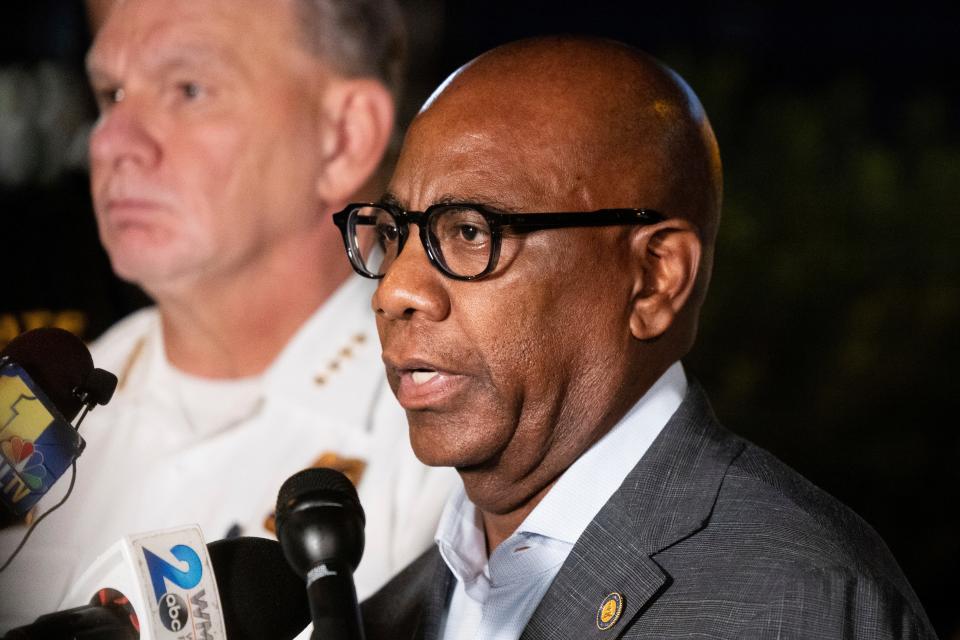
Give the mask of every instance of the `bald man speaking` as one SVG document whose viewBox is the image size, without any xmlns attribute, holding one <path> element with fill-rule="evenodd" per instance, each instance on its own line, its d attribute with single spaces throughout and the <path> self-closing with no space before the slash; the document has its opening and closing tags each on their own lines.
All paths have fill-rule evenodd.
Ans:
<svg viewBox="0 0 960 640">
<path fill-rule="evenodd" d="M 741 638 L 934 638 L 925 613 L 884 543 L 859 517 L 766 452 L 725 430 L 714 417 L 703 388 L 686 376 L 681 361 L 693 344 L 710 274 L 721 203 L 721 168 L 716 140 L 700 103 L 682 78 L 625 44 L 588 39 L 544 38 L 507 45 L 473 60 L 440 87 L 411 126 L 388 194 L 376 204 L 352 204 L 336 216 L 355 270 L 380 281 L 373 300 L 388 378 L 409 419 L 412 446 L 423 463 L 456 467 L 465 487 L 448 502 L 436 535 L 436 545 L 363 605 L 368 639 Z"/>
</svg>

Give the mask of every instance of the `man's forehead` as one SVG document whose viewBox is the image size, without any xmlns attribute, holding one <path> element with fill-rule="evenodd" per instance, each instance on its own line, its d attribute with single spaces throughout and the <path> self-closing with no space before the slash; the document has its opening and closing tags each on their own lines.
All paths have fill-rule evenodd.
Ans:
<svg viewBox="0 0 960 640">
<path fill-rule="evenodd" d="M 583 196 L 593 191 L 590 187 L 585 188 L 583 172 L 572 171 L 577 163 L 544 149 L 521 148 L 521 145 L 501 144 L 495 136 L 484 136 L 455 131 L 435 130 L 435 135 L 421 138 L 415 131 L 407 138 L 390 185 L 390 193 L 402 207 L 421 210 L 431 205 L 447 202 L 468 202 L 482 204 L 504 211 L 575 210 L 589 205 Z"/>
<path fill-rule="evenodd" d="M 260 37 L 261 27 L 284 17 L 278 13 L 278 3 L 251 4 L 248 0 L 167 0 L 160 2 L 153 0 L 121 0 L 111 13 L 96 39 L 87 58 L 88 69 L 95 71 L 122 63 L 165 64 L 168 58 L 190 59 L 202 62 L 231 57 L 243 47 L 243 42 Z"/>
<path fill-rule="evenodd" d="M 525 173 L 508 170 L 499 164 L 488 163 L 484 166 L 470 167 L 466 166 L 454 167 L 432 158 L 428 161 L 420 162 L 420 157 L 409 155 L 398 166 L 391 181 L 385 200 L 406 209 L 421 210 L 436 204 L 461 203 L 475 203 L 506 211 L 519 211 L 526 210 L 543 200 L 536 185 L 532 184 Z"/>
<path fill-rule="evenodd" d="M 567 210 L 636 207 L 686 210 L 700 206 L 675 201 L 678 194 L 699 193 L 713 177 L 701 165 L 712 134 L 694 95 L 678 77 L 639 52 L 606 41 L 548 38 L 504 46 L 467 64 L 437 91 L 415 120 L 399 166 L 409 169 L 398 183 L 429 193 L 423 185 L 436 183 L 449 192 L 448 179 L 457 177 L 461 185 L 482 177 L 489 190 L 527 196 L 537 206 L 562 207 Z M 698 176 L 692 185 L 678 179 L 683 174 Z"/>
<path fill-rule="evenodd" d="M 544 79 L 536 69 L 526 69 L 501 76 L 467 68 L 434 97 L 416 118 L 411 128 L 419 140 L 430 142 L 440 152 L 453 156 L 474 153 L 505 157 L 513 155 L 534 168 L 556 162 L 561 155 L 568 163 L 601 148 L 608 143 L 608 132 L 612 125 L 621 130 L 625 123 L 612 105 L 614 100 L 598 99 L 597 93 L 567 86 L 564 79 Z"/>
<path fill-rule="evenodd" d="M 502 110 L 475 103 L 467 96 L 466 100 L 439 101 L 420 114 L 411 127 L 404 144 L 391 187 L 405 205 L 428 206 L 451 194 L 461 200 L 493 205 L 497 202 L 510 204 L 507 210 L 575 210 L 593 205 L 607 188 L 599 184 L 607 181 L 600 166 L 590 160 L 597 155 L 599 142 L 570 119 L 542 105 L 520 105 L 517 109 Z"/>
</svg>

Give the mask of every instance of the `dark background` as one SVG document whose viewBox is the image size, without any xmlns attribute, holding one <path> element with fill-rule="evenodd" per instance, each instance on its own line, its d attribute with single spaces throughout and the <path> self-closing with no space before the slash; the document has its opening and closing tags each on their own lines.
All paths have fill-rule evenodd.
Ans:
<svg viewBox="0 0 960 640">
<path fill-rule="evenodd" d="M 714 279 L 697 347 L 687 361 L 688 371 L 706 384 L 722 422 L 772 451 L 850 505 L 881 532 L 916 589 L 942 639 L 960 639 L 960 470 L 955 362 L 960 350 L 960 223 L 960 21 L 955 11 L 917 4 L 884 10 L 862 3 L 839 6 L 674 3 L 655 7 L 623 2 L 537 2 L 409 0 L 413 55 L 404 114 L 409 117 L 435 84 L 463 62 L 498 43 L 538 33 L 589 33 L 617 38 L 652 52 L 680 72 L 701 96 L 719 139 L 725 167 L 726 193 Z M 40 117 L 54 99 L 38 84 L 36 105 L 23 98 L 22 85 L 9 77 L 40 78 L 51 61 L 82 85 L 82 55 L 90 40 L 81 3 L 50 0 L 23 3 L 0 24 L 0 217 L 8 277 L 0 308 L 0 344 L 33 324 L 62 323 L 90 338 L 144 301 L 135 290 L 114 280 L 96 240 L 82 160 L 75 157 L 83 126 L 72 145 L 55 139 L 69 116 Z M 19 162 L 10 139 L 44 151 Z M 92 120 L 92 106 L 80 90 L 70 103 Z M 10 165 L 33 168 L 11 177 Z M 25 137 L 24 126 L 40 133 Z"/>
</svg>

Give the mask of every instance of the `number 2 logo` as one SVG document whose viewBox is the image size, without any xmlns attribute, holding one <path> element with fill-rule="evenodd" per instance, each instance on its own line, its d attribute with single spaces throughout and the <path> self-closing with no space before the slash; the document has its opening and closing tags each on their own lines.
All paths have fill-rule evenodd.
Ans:
<svg viewBox="0 0 960 640">
<path fill-rule="evenodd" d="M 186 563 L 186 570 L 168 562 L 144 547 L 143 550 L 155 596 L 158 602 L 167 591 L 165 580 L 183 589 L 191 589 L 200 582 L 202 575 L 202 563 L 197 553 L 190 547 L 182 544 L 171 547 L 170 552 L 179 562 Z"/>
</svg>

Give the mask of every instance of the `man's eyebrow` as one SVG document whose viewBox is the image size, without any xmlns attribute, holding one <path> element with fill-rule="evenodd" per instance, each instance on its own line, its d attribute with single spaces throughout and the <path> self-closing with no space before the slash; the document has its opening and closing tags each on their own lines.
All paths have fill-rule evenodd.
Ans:
<svg viewBox="0 0 960 640">
<path fill-rule="evenodd" d="M 463 204 L 478 204 L 496 211 L 503 213 L 520 211 L 519 207 L 492 197 L 478 194 L 474 195 L 454 194 L 447 193 L 440 196 L 429 204 L 434 205 Z M 397 207 L 401 209 L 406 209 L 397 196 L 388 191 L 384 194 L 380 200 L 381 203 Z"/>
<path fill-rule="evenodd" d="M 190 70 L 195 69 L 220 73 L 245 75 L 249 72 L 246 67 L 227 56 L 217 47 L 213 47 L 206 43 L 190 39 L 177 45 L 175 52 L 158 54 L 151 59 L 141 68 L 149 73 L 161 75 L 186 69 Z M 87 74 L 92 81 L 97 80 L 110 83 L 114 76 L 105 66 L 99 65 L 92 49 L 86 59 Z"/>
<path fill-rule="evenodd" d="M 391 192 L 387 191 L 380 199 L 379 202 L 383 204 L 389 205 L 403 209 L 404 208 L 399 199 Z"/>
<path fill-rule="evenodd" d="M 217 68 L 218 72 L 221 70 L 242 69 L 242 66 L 228 61 L 230 58 L 224 55 L 219 49 L 202 43 L 188 44 L 181 47 L 173 54 L 156 62 L 153 66 L 156 70 L 166 71 L 170 69 L 212 66 Z"/>
</svg>

